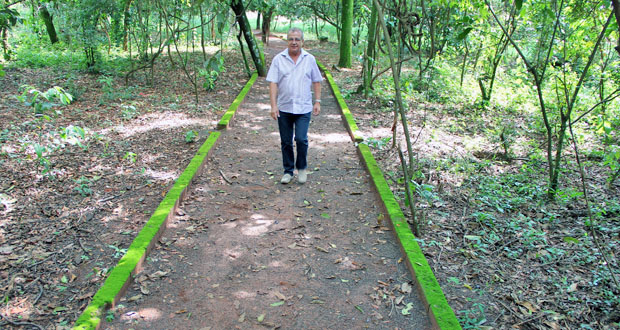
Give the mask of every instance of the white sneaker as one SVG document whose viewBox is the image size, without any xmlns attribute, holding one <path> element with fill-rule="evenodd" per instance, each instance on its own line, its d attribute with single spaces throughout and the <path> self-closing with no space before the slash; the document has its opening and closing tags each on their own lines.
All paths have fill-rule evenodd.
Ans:
<svg viewBox="0 0 620 330">
<path fill-rule="evenodd" d="M 304 168 L 304 170 L 299 170 L 298 173 L 298 182 L 302 184 L 306 182 L 307 180 L 307 172 Z"/>
<path fill-rule="evenodd" d="M 281 179 L 281 183 L 283 184 L 287 184 L 290 183 L 292 179 L 292 175 L 288 174 L 287 172 L 286 175 L 285 173 Z"/>
</svg>

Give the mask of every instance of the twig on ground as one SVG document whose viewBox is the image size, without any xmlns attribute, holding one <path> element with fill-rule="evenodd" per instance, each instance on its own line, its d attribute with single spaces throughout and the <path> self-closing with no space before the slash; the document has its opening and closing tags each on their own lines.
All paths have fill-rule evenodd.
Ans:
<svg viewBox="0 0 620 330">
<path fill-rule="evenodd" d="M 222 177 L 228 184 L 232 184 L 232 183 L 225 175 L 222 171 L 223 170 L 219 170 L 219 172 Z"/>
<path fill-rule="evenodd" d="M 513 326 L 511 327 L 516 328 L 521 325 L 528 323 L 537 319 L 541 318 L 546 315 L 545 313 L 541 313 L 541 314 L 523 321 L 513 325 Z"/>
<path fill-rule="evenodd" d="M 37 324 L 29 322 L 15 322 L 11 320 L 6 316 L 1 313 L 0 314 L 0 318 L 4 318 L 9 324 L 16 326 L 30 326 L 35 327 L 41 330 L 43 330 L 45 329 L 41 326 Z"/>
</svg>

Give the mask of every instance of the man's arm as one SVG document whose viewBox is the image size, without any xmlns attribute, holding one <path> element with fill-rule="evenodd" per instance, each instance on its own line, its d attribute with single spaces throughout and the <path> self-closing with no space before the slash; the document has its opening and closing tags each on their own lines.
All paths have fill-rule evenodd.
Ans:
<svg viewBox="0 0 620 330">
<path fill-rule="evenodd" d="M 321 82 L 313 82 L 312 85 L 314 92 L 315 101 L 313 107 L 313 114 L 317 116 L 320 112 L 321 88 Z"/>
<path fill-rule="evenodd" d="M 279 116 L 279 111 L 277 105 L 277 101 L 278 87 L 276 83 L 272 82 L 270 82 L 269 89 L 270 100 L 271 106 L 271 117 L 276 121 Z"/>
</svg>

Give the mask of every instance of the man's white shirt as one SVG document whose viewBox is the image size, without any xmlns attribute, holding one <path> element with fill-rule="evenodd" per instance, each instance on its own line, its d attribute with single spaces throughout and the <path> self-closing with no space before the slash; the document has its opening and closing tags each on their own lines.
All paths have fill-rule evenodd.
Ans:
<svg viewBox="0 0 620 330">
<path fill-rule="evenodd" d="M 266 80 L 278 84 L 278 91 L 277 102 L 279 111 L 296 114 L 304 114 L 312 111 L 312 82 L 321 82 L 323 79 L 315 60 L 314 56 L 302 49 L 296 64 L 289 55 L 289 50 L 285 49 L 274 57 L 267 75 Z"/>
</svg>

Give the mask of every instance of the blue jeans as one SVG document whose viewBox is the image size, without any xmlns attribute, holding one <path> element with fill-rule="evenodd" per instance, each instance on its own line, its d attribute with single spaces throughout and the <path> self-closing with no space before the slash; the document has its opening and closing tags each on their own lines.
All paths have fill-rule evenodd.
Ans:
<svg viewBox="0 0 620 330">
<path fill-rule="evenodd" d="M 281 141 L 281 147 L 283 162 L 284 172 L 293 175 L 295 167 L 300 170 L 306 169 L 307 164 L 308 139 L 307 134 L 311 117 L 311 113 L 299 114 L 295 114 L 284 112 L 279 112 L 278 123 Z M 293 144 L 293 139 L 295 140 L 297 151 L 297 158 L 295 162 L 295 159 Z"/>
</svg>

